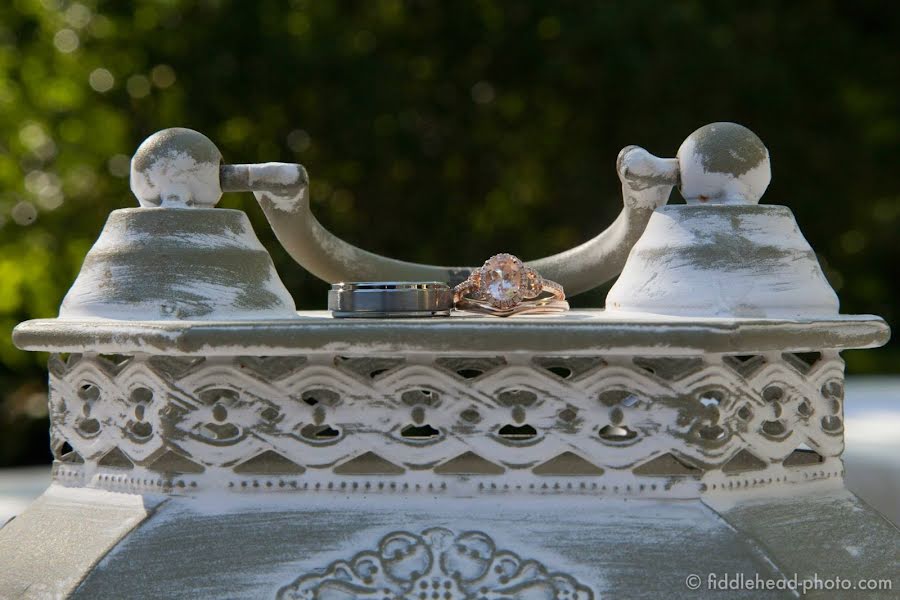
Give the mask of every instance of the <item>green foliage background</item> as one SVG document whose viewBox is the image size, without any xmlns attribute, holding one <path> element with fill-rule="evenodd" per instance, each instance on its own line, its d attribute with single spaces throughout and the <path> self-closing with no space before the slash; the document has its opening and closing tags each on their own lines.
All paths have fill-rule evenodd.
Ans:
<svg viewBox="0 0 900 600">
<path fill-rule="evenodd" d="M 208 134 L 231 162 L 292 161 L 304 163 L 312 177 L 312 206 L 325 224 L 352 242 L 388 255 L 419 261 L 475 264 L 501 249 L 528 258 L 559 251 L 591 237 L 613 219 L 621 204 L 613 163 L 619 149 L 632 142 L 669 157 L 692 130 L 710 121 L 733 120 L 749 126 L 768 144 L 773 161 L 773 181 L 764 201 L 791 206 L 842 301 L 844 312 L 878 313 L 896 322 L 900 284 L 900 182 L 900 4 L 893 2 L 787 2 L 721 3 L 650 1 L 608 2 L 371 1 L 167 0 L 159 2 L 6 0 L 0 10 L 0 466 L 47 460 L 44 357 L 15 350 L 8 334 L 19 320 L 52 316 L 110 210 L 135 205 L 127 183 L 128 157 L 144 137 L 163 127 L 187 126 Z M 275 241 L 250 195 L 231 195 L 221 204 L 246 209 L 301 308 L 323 308 L 326 287 L 292 263 Z M 846 354 L 852 373 L 900 372 L 900 347 L 894 343 L 885 350 Z M 604 288 L 577 299 L 576 305 L 602 305 Z"/>
</svg>

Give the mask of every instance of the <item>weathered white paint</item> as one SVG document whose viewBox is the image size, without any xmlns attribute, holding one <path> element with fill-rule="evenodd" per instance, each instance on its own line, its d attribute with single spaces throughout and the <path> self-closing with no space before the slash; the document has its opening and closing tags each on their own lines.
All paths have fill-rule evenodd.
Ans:
<svg viewBox="0 0 900 600">
<path fill-rule="evenodd" d="M 789 208 L 770 205 L 748 206 L 681 206 L 662 207 L 651 218 L 643 235 L 632 251 L 620 277 L 607 296 L 607 310 L 652 313 L 675 316 L 751 318 L 830 318 L 838 315 L 838 298 L 825 278 L 812 249 L 801 233 Z"/>
<path fill-rule="evenodd" d="M 687 574 L 758 578 L 783 583 L 795 574 L 801 580 L 817 575 L 852 579 L 893 577 L 898 557 L 895 531 L 862 503 L 841 490 L 823 489 L 720 513 L 700 501 L 576 498 L 468 498 L 449 502 L 441 498 L 330 495 L 299 502 L 290 494 L 221 499 L 205 495 L 171 499 L 103 559 L 79 588 L 73 598 L 165 597 L 170 598 L 276 598 L 279 591 L 330 583 L 319 596 L 349 588 L 360 596 L 379 598 L 398 583 L 429 585 L 450 581 L 451 599 L 463 597 L 455 588 L 485 573 L 486 588 L 495 595 L 535 598 L 593 598 L 718 598 L 722 592 L 704 589 L 693 591 L 684 586 Z M 459 540 L 459 545 L 428 544 L 423 533 L 448 531 L 445 541 Z M 758 590 L 728 590 L 727 597 L 754 600 L 763 597 Z M 557 597 L 551 585 L 529 586 L 550 574 L 556 586 L 568 584 Z M 857 558 L 842 550 L 847 544 L 862 549 Z M 891 590 L 865 597 L 893 598 Z M 465 555 L 447 555 L 446 550 L 466 550 Z M 386 537 L 397 541 L 388 548 L 381 546 Z M 830 598 L 834 595 L 809 593 L 808 597 Z M 512 590 L 498 586 L 500 577 L 507 583 Z M 308 591 L 299 597 L 317 597 Z M 790 592 L 770 597 L 791 597 Z"/>
<path fill-rule="evenodd" d="M 681 172 L 681 192 L 688 204 L 709 202 L 721 204 L 757 204 L 772 178 L 768 163 L 755 166 L 743 176 L 737 177 L 729 173 L 706 172 L 690 142 L 686 142 L 679 151 L 679 157 L 685 157 L 681 163 L 684 167 Z"/>
<path fill-rule="evenodd" d="M 655 156 L 639 146 L 628 146 L 621 151 L 617 160 L 617 172 L 622 185 L 622 196 L 626 205 L 635 208 L 655 209 L 667 204 L 672 188 L 678 183 L 679 173 L 679 165 L 677 159 L 666 159 Z"/>
<path fill-rule="evenodd" d="M 245 357 L 169 360 L 145 356 L 123 358 L 118 364 L 93 354 L 51 362 L 51 437 L 56 448 L 66 441 L 76 454 L 58 457 L 57 479 L 70 484 L 139 492 L 175 488 L 247 492 L 290 489 L 305 493 L 434 494 L 451 498 L 485 494 L 560 494 L 684 498 L 710 491 L 797 484 L 840 476 L 842 363 L 834 352 L 825 352 L 809 374 L 777 352 L 761 354 L 750 367 L 720 355 L 650 359 L 621 355 L 574 359 L 562 356 L 508 354 L 487 359 L 437 353 L 350 359 L 323 353 L 272 359 Z M 805 443 L 818 453 L 816 465 L 795 467 L 781 463 Z M 159 456 L 174 452 L 185 464 L 174 478 Z M 427 425 L 432 433 L 425 437 L 405 435 L 407 428 Z M 524 438 L 503 431 L 519 425 L 533 428 Z M 328 426 L 334 437 L 317 438 L 318 426 Z M 469 379 L 457 371 L 474 368 L 483 374 Z M 563 377 L 549 368 L 564 368 L 569 376 Z M 607 433 L 616 426 L 626 433 Z"/>
<path fill-rule="evenodd" d="M 421 581 L 438 583 L 451 582 L 452 599 L 465 597 L 456 586 L 468 583 L 486 570 L 484 586 L 498 597 L 555 598 L 553 585 L 572 590 L 558 596 L 578 600 L 629 597 L 661 597 L 677 585 L 676 573 L 708 562 L 708 549 L 717 548 L 720 559 L 725 552 L 733 569 L 752 572 L 758 557 L 710 510 L 697 501 L 676 502 L 607 500 L 570 498 L 514 499 L 473 498 L 450 503 L 442 499 L 421 497 L 366 498 L 320 497 L 300 504 L 278 494 L 241 504 L 210 498 L 177 498 L 166 504 L 150 522 L 113 550 L 80 589 L 76 598 L 103 598 L 113 590 L 128 596 L 138 593 L 184 598 L 275 598 L 279 591 L 301 580 L 330 579 L 333 590 L 349 583 L 356 594 L 379 598 L 397 583 L 413 581 L 417 593 Z M 466 556 L 442 556 L 442 550 L 455 550 L 461 546 L 419 545 L 423 532 L 449 530 L 449 542 L 462 535 Z M 656 570 L 657 578 L 646 578 L 644 550 L 671 555 L 679 564 L 666 563 Z M 379 546 L 386 536 L 401 535 L 389 549 Z M 343 565 L 340 580 L 331 579 L 335 563 Z M 689 542 L 695 552 L 668 552 Z M 379 567 L 373 577 L 360 577 L 371 566 Z M 212 514 L 203 511 L 206 501 L 217 507 Z M 425 567 L 421 561 L 430 555 L 434 560 Z M 205 523 L 208 529 L 189 524 Z M 117 586 L 113 574 L 121 575 Z"/>
<path fill-rule="evenodd" d="M 678 180 L 687 199 L 711 206 L 668 207 L 657 211 L 610 296 L 610 310 L 496 319 L 463 314 L 448 319 L 339 321 L 320 311 L 298 314 L 247 223 L 225 210 L 137 209 L 101 237 L 57 319 L 25 323 L 14 334 L 20 347 L 76 353 L 50 359 L 51 431 L 56 487 L 0 533 L 0 577 L 0 597 L 50 592 L 78 597 L 310 597 L 351 584 L 374 598 L 406 596 L 410 586 L 446 589 L 444 600 L 486 592 L 573 600 L 678 595 L 687 573 L 717 570 L 783 578 L 788 573 L 873 574 L 896 566 L 897 532 L 843 489 L 843 366 L 838 349 L 883 344 L 889 329 L 878 317 L 838 315 L 836 299 L 787 208 L 754 206 L 768 182 L 768 153 L 756 137 L 734 124 L 713 124 L 693 133 L 675 160 L 656 158 L 638 147 L 624 150 L 618 163 L 625 209 L 615 225 L 592 241 L 548 260 L 583 283 L 592 265 L 616 264 L 590 272 L 606 275 L 617 269 L 643 218 L 663 203 Z M 220 160 L 213 144 L 190 130 L 166 130 L 138 152 L 132 174 L 142 206 L 210 206 L 212 165 Z M 304 208 L 305 172 L 297 165 L 265 164 L 225 168 L 229 189 L 253 189 L 268 215 Z M 350 247 L 318 226 L 307 241 L 339 263 L 359 257 L 364 272 L 384 259 Z M 433 430 L 404 436 L 409 425 Z M 791 353 L 818 350 L 813 359 Z"/>
<path fill-rule="evenodd" d="M 267 186 L 273 184 L 286 186 L 295 185 L 304 181 L 303 172 L 300 165 L 288 163 L 270 162 L 268 163 L 253 164 L 248 166 L 248 183 L 254 187 L 259 183 L 263 183 Z"/>
<path fill-rule="evenodd" d="M 285 193 L 280 193 L 271 190 L 265 191 L 255 191 L 254 194 L 258 201 L 262 201 L 263 197 L 269 200 L 276 209 L 285 212 L 293 212 L 301 208 L 300 203 L 306 198 L 307 190 L 305 172 L 300 165 L 285 163 L 265 163 L 248 166 L 248 182 L 252 188 L 258 183 L 264 183 L 269 189 L 273 184 L 285 187 Z"/>
<path fill-rule="evenodd" d="M 684 140 L 677 153 L 680 176 L 679 189 L 688 204 L 703 203 L 726 204 L 757 204 L 771 181 L 771 171 L 768 151 L 752 132 L 734 123 L 715 123 L 700 128 Z"/>
<path fill-rule="evenodd" d="M 245 213 L 233 210 L 193 208 L 136 208 L 113 211 L 99 238 L 86 257 L 78 277 L 62 303 L 59 316 L 64 319 L 110 319 L 120 321 L 233 321 L 295 318 L 295 304 L 275 271 L 270 257 L 255 235 Z"/>
<path fill-rule="evenodd" d="M 159 198 L 163 207 L 213 206 L 217 203 L 221 193 L 218 187 L 218 164 L 210 163 L 199 163 L 191 156 L 183 152 L 172 151 L 165 156 L 157 158 L 148 169 L 134 176 L 131 181 L 132 190 L 143 207 L 160 206 L 150 201 Z"/>
<path fill-rule="evenodd" d="M 148 138 L 139 146 L 131 162 L 130 181 L 132 191 L 143 207 L 212 207 L 219 201 L 222 192 L 219 181 L 219 170 L 222 156 L 210 140 L 196 131 L 180 128 L 162 130 Z"/>
<path fill-rule="evenodd" d="M 435 348 L 467 355 L 490 355 L 507 352 L 512 344 L 521 351 L 579 356 L 610 352 L 638 355 L 694 355 L 705 352 L 808 351 L 825 347 L 838 349 L 879 347 L 891 337 L 889 328 L 882 318 L 871 315 L 838 315 L 828 318 L 769 319 L 754 318 L 703 318 L 589 309 L 578 309 L 555 315 L 523 315 L 504 319 L 455 312 L 450 318 L 388 320 L 380 319 L 334 320 L 327 311 L 301 311 L 290 318 L 237 321 L 129 321 L 94 318 L 37 319 L 20 324 L 13 332 L 13 342 L 21 349 L 50 352 L 142 353 L 198 356 L 293 355 L 322 351 L 337 354 L 363 355 L 434 352 Z"/>
</svg>

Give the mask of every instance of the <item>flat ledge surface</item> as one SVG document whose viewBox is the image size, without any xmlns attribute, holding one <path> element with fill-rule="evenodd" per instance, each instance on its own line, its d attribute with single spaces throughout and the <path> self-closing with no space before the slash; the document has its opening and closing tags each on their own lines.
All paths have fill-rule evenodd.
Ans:
<svg viewBox="0 0 900 600">
<path fill-rule="evenodd" d="M 298 312 L 298 319 L 218 322 L 202 321 L 124 321 L 104 319 L 43 319 L 24 322 L 13 331 L 13 341 L 18 348 L 31 351 L 170 354 L 179 355 L 288 355 L 316 352 L 357 354 L 418 352 L 461 353 L 472 355 L 520 352 L 591 354 L 599 352 L 646 355 L 780 351 L 811 351 L 827 349 L 871 348 L 885 344 L 891 332 L 884 320 L 874 315 L 838 315 L 832 318 L 798 319 L 768 319 L 692 318 L 588 309 L 570 311 L 562 314 L 500 318 L 458 313 L 448 318 L 383 319 L 333 319 L 328 311 Z"/>
</svg>

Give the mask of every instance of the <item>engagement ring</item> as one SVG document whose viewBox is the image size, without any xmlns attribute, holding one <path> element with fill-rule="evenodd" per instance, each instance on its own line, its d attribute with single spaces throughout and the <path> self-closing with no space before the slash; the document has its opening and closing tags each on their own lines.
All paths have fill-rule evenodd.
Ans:
<svg viewBox="0 0 900 600">
<path fill-rule="evenodd" d="M 503 317 L 525 313 L 561 312 L 569 308 L 562 286 L 557 283 L 544 279 L 532 268 L 527 266 L 518 258 L 510 254 L 503 253 L 490 257 L 480 269 L 475 270 L 468 279 L 454 288 L 454 303 L 456 309 Z"/>
</svg>

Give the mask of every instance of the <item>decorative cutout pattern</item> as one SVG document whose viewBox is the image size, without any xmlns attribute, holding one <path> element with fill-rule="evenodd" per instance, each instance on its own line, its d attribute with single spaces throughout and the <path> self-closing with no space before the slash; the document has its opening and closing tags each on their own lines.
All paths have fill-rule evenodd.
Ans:
<svg viewBox="0 0 900 600">
<path fill-rule="evenodd" d="M 711 472 L 728 475 L 777 467 L 799 447 L 808 445 L 825 462 L 843 451 L 843 362 L 835 351 L 822 351 L 804 363 L 791 354 L 771 353 L 751 356 L 659 357 L 569 357 L 493 358 L 440 357 L 422 364 L 422 358 L 350 358 L 341 356 L 198 358 L 80 355 L 50 357 L 51 443 L 57 459 L 73 468 L 150 471 L 160 473 L 260 475 L 339 478 L 350 476 L 404 477 L 426 473 L 433 477 L 525 477 L 542 483 L 555 477 L 578 478 L 619 474 L 643 477 L 679 476 L 695 478 Z"/>
<path fill-rule="evenodd" d="M 302 576 L 278 591 L 277 600 L 309 600 L 339 598 L 347 600 L 481 600 L 509 598 L 540 600 L 593 600 L 594 592 L 567 574 L 551 571 L 538 561 L 523 558 L 513 552 L 497 549 L 493 539 L 483 532 L 473 531 L 458 534 L 443 528 L 425 530 L 419 535 L 403 531 L 393 532 L 383 537 L 375 550 L 361 552 L 349 560 L 336 561 L 322 571 Z"/>
</svg>

